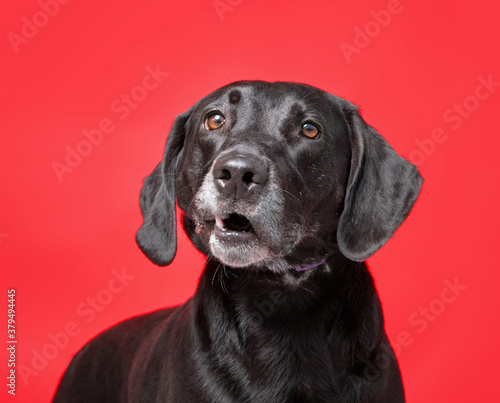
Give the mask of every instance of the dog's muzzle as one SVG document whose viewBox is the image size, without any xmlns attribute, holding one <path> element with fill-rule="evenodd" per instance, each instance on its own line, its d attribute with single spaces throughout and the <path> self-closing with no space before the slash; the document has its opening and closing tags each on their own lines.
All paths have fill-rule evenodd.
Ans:
<svg viewBox="0 0 500 403">
<path fill-rule="evenodd" d="M 208 174 L 198 195 L 196 205 L 206 213 L 202 214 L 203 222 L 198 225 L 199 234 L 208 231 L 210 248 L 213 254 L 224 263 L 237 267 L 245 266 L 270 256 L 268 249 L 262 242 L 262 236 L 264 230 L 262 209 L 273 209 L 270 205 L 266 205 L 266 195 L 269 191 L 270 181 L 269 164 L 265 159 L 253 153 L 234 151 L 222 155 L 217 158 Z"/>
<path fill-rule="evenodd" d="M 231 153 L 223 156 L 215 161 L 212 172 L 213 179 L 215 186 L 220 198 L 226 199 L 227 202 L 238 204 L 238 202 L 249 203 L 255 202 L 262 189 L 266 184 L 268 176 L 268 164 L 261 158 L 252 154 Z M 236 211 L 225 216 L 219 215 L 215 216 L 214 236 L 225 242 L 234 243 L 247 241 L 255 237 L 255 232 L 249 219 L 240 212 Z"/>
</svg>

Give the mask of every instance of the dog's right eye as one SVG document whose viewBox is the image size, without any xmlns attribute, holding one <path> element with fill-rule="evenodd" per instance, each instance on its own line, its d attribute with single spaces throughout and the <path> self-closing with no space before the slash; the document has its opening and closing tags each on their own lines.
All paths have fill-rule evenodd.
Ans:
<svg viewBox="0 0 500 403">
<path fill-rule="evenodd" d="M 205 120 L 205 128 L 208 132 L 209 131 L 215 130 L 219 128 L 224 124 L 225 120 L 224 116 L 220 113 L 219 112 L 215 112 L 208 115 Z"/>
<path fill-rule="evenodd" d="M 302 134 L 311 139 L 316 139 L 320 136 L 320 131 L 316 125 L 312 123 L 308 122 L 307 122 L 303 124 L 302 129 Z"/>
</svg>

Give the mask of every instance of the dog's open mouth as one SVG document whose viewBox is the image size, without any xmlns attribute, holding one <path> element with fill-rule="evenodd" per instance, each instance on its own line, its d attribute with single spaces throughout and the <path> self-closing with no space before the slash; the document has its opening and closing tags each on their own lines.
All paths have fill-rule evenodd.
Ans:
<svg viewBox="0 0 500 403">
<path fill-rule="evenodd" d="M 269 251 L 262 243 L 259 232 L 258 220 L 254 224 L 252 218 L 238 213 L 226 213 L 220 212 L 215 214 L 214 219 L 207 222 L 206 228 L 210 234 L 209 246 L 213 256 L 225 264 L 232 267 L 246 267 L 264 259 L 269 257 Z"/>
<path fill-rule="evenodd" d="M 214 235 L 224 241 L 232 242 L 241 242 L 252 238 L 255 236 L 255 232 L 248 218 L 240 214 L 233 213 L 224 218 L 217 216 L 215 218 Z"/>
<path fill-rule="evenodd" d="M 249 220 L 245 216 L 238 214 L 230 214 L 228 218 L 224 219 L 218 216 L 215 217 L 216 222 L 216 226 L 220 229 L 224 231 L 231 231 L 248 232 L 252 231 L 252 226 Z"/>
</svg>

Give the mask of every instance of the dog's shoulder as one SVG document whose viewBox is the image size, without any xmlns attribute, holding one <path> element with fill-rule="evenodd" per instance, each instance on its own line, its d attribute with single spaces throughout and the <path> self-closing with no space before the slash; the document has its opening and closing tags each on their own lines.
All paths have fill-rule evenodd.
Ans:
<svg viewBox="0 0 500 403">
<path fill-rule="evenodd" d="M 80 353 L 85 354 L 86 350 L 94 349 L 93 353 L 99 353 L 101 349 L 113 352 L 123 356 L 123 354 L 134 353 L 139 344 L 159 326 L 167 320 L 179 307 L 172 307 L 151 312 L 147 314 L 136 316 L 121 322 L 111 327 L 100 334 L 90 341 L 75 357 L 76 358 Z"/>
<path fill-rule="evenodd" d="M 146 338 L 155 333 L 155 329 L 161 329 L 178 307 L 163 309 L 128 319 L 106 330 L 87 343 L 73 358 L 61 381 L 60 386 L 53 402 L 72 401 L 71 397 L 80 397 L 84 396 L 96 402 L 104 401 L 109 402 L 114 401 L 124 390 L 122 383 L 126 381 L 128 373 L 138 351 Z"/>
</svg>

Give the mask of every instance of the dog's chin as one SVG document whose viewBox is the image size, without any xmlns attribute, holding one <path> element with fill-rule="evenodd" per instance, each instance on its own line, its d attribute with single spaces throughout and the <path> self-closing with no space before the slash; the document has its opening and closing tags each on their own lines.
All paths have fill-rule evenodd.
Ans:
<svg viewBox="0 0 500 403">
<path fill-rule="evenodd" d="M 252 221 L 245 216 L 237 213 L 219 213 L 212 218 L 196 219 L 191 221 L 196 223 L 195 228 L 196 233 L 208 242 L 208 247 L 212 255 L 224 265 L 237 268 L 261 266 L 264 261 L 273 257 L 274 255 L 271 250 L 261 238 L 262 231 L 258 222 Z"/>
<path fill-rule="evenodd" d="M 259 239 L 253 234 L 241 234 L 228 232 L 221 234 L 216 228 L 211 234 L 209 244 L 210 249 L 213 256 L 227 266 L 241 268 L 258 265 L 268 259 L 272 257 L 270 250 L 259 242 Z"/>
</svg>

